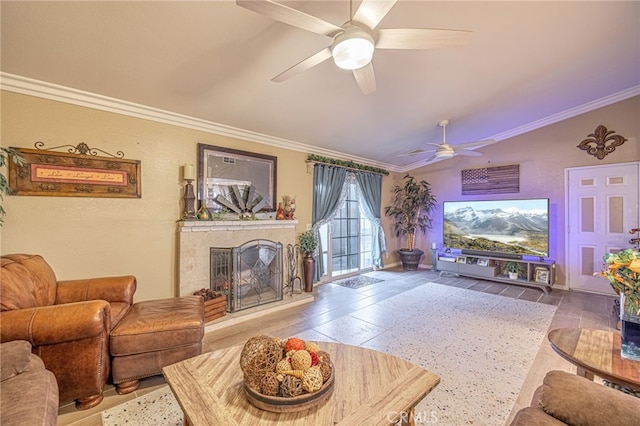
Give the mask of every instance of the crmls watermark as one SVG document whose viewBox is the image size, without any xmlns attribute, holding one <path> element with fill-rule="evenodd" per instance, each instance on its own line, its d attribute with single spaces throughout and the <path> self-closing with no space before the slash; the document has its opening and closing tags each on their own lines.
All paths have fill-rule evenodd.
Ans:
<svg viewBox="0 0 640 426">
<path fill-rule="evenodd" d="M 397 419 L 397 421 L 394 426 L 401 426 L 405 424 L 410 424 L 410 419 L 416 424 L 434 424 L 438 422 L 437 414 L 433 411 L 429 412 L 425 411 L 420 411 L 408 412 L 404 411 L 400 412 L 395 411 L 387 412 L 387 420 L 390 421 Z"/>
</svg>

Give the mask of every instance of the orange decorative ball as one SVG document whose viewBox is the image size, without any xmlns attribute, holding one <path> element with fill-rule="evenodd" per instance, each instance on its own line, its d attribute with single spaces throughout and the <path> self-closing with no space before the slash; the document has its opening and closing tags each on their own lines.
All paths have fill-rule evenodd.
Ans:
<svg viewBox="0 0 640 426">
<path fill-rule="evenodd" d="M 286 343 L 285 344 L 285 353 L 289 353 L 289 351 L 294 350 L 296 351 L 301 350 L 305 348 L 305 342 L 301 339 L 294 337 L 287 339 Z"/>
</svg>

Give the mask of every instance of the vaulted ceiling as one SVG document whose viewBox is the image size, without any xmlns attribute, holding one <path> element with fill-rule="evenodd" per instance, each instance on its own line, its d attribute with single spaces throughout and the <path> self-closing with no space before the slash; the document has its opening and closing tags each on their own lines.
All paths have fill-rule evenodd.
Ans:
<svg viewBox="0 0 640 426">
<path fill-rule="evenodd" d="M 330 59 L 280 84 L 270 81 L 277 74 L 331 44 L 331 39 L 271 19 L 238 6 L 234 1 L 101 1 L 43 2 L 1 1 L 1 68 L 3 79 L 20 76 L 143 105 L 226 126 L 274 141 L 398 170 L 407 170 L 424 164 L 425 157 L 398 156 L 442 139 L 438 121 L 448 118 L 447 141 L 452 145 L 489 138 L 502 140 L 583 112 L 640 94 L 640 2 L 510 1 L 398 1 L 377 28 L 442 28 L 474 31 L 471 43 L 463 47 L 427 50 L 376 50 L 373 60 L 378 90 L 364 96 L 350 71 L 338 69 Z M 348 0 L 281 2 L 339 26 L 349 19 Z"/>
</svg>

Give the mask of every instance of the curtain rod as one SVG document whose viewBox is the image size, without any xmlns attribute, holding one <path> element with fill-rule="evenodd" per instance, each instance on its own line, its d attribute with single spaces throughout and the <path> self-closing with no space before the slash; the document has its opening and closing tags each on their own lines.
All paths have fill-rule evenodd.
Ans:
<svg viewBox="0 0 640 426">
<path fill-rule="evenodd" d="M 354 167 L 344 166 L 342 165 L 319 161 L 313 160 L 306 160 L 307 166 L 307 172 L 310 173 L 312 172 L 312 167 L 310 168 L 311 165 L 319 164 L 324 165 L 342 168 L 359 172 L 364 172 L 378 174 L 385 176 L 386 174 L 381 172 L 369 170 L 359 169 Z"/>
</svg>

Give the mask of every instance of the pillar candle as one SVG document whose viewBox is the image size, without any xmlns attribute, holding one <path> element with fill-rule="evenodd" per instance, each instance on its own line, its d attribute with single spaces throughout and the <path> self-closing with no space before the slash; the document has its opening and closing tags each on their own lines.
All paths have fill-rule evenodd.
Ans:
<svg viewBox="0 0 640 426">
<path fill-rule="evenodd" d="M 437 248 L 436 242 L 432 242 L 431 248 L 434 250 Z"/>
<path fill-rule="evenodd" d="M 192 164 L 185 164 L 183 168 L 183 178 L 186 180 L 195 180 L 195 172 L 194 165 Z"/>
</svg>

